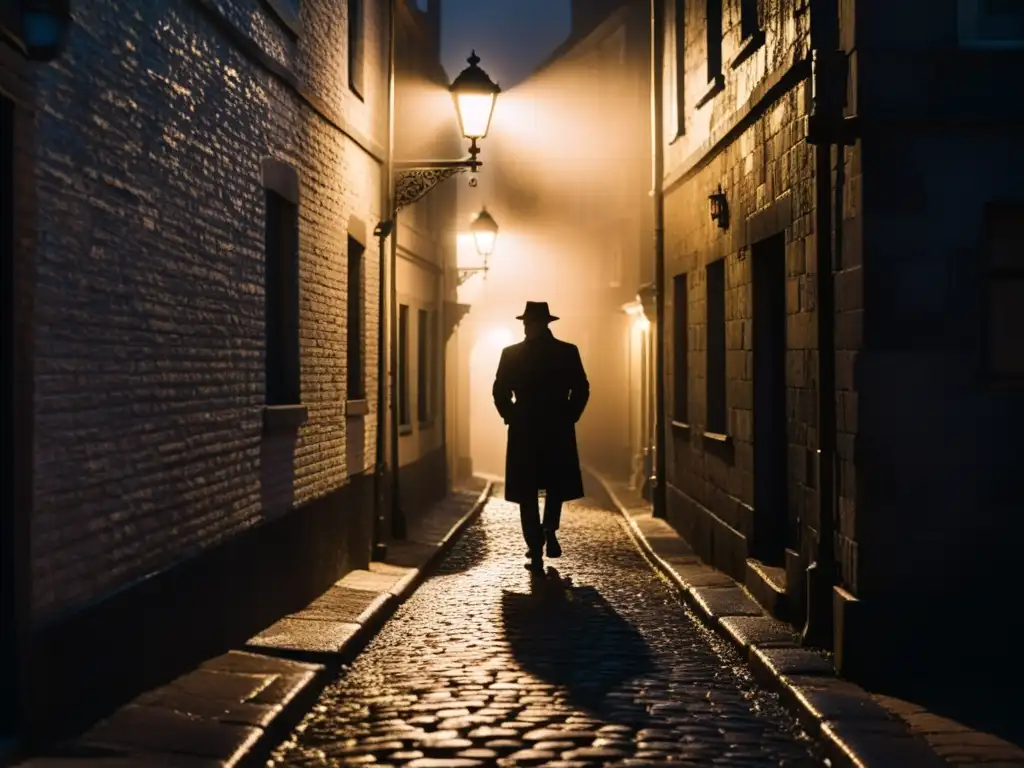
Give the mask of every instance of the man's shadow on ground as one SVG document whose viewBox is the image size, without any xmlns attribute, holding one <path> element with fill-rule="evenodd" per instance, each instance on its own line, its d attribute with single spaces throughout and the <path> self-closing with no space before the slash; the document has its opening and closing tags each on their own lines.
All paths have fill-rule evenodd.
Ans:
<svg viewBox="0 0 1024 768">
<path fill-rule="evenodd" d="M 549 568 L 546 574 L 531 574 L 529 593 L 502 592 L 503 627 L 513 655 L 524 671 L 565 690 L 569 703 L 578 708 L 599 712 L 604 718 L 625 723 L 643 723 L 646 718 L 646 709 L 634 703 L 632 695 L 608 698 L 608 694 L 626 682 L 651 672 L 656 668 L 650 650 L 640 633 L 620 616 L 595 588 L 588 586 L 574 586 L 570 578 L 563 578 L 555 568 Z"/>
</svg>

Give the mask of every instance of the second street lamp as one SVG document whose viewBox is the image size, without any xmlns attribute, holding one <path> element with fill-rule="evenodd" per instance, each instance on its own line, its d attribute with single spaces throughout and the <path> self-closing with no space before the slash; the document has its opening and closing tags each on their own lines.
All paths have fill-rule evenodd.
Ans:
<svg viewBox="0 0 1024 768">
<path fill-rule="evenodd" d="M 390 486 L 391 536 L 397 539 L 407 538 L 406 521 L 400 498 L 399 475 L 398 383 L 397 320 L 397 216 L 401 209 L 422 199 L 439 183 L 466 171 L 476 172 L 483 164 L 477 159 L 480 151 L 478 144 L 488 133 L 497 96 L 502 90 L 479 66 L 480 59 L 473 50 L 467 61 L 469 65 L 455 79 L 449 88 L 463 137 L 470 141 L 469 157 L 458 160 L 436 160 L 396 162 L 394 158 L 396 47 L 397 32 L 395 20 L 397 0 L 391 0 L 388 77 L 389 122 L 388 147 L 385 171 L 386 198 L 382 206 L 382 219 L 374 231 L 379 241 L 380 264 L 379 277 L 381 295 L 379 306 L 381 318 L 387 315 L 387 335 L 382 322 L 378 339 L 378 392 L 377 463 L 375 474 L 377 512 L 374 517 L 374 559 L 382 559 L 387 555 L 384 540 L 384 480 L 388 462 L 391 469 Z M 390 438 L 390 462 L 385 461 L 383 449 L 385 434 Z M 385 270 L 385 242 L 390 237 L 389 268 Z M 390 410 L 390 429 L 385 431 L 383 414 Z M 385 335 L 390 346 L 389 355 L 384 355 Z M 389 305 L 385 314 L 385 294 Z M 390 386 L 390 398 L 385 390 Z"/>
<path fill-rule="evenodd" d="M 479 267 L 457 268 L 458 284 L 461 285 L 471 276 L 478 273 L 486 274 L 489 268 L 488 259 L 493 252 L 499 230 L 498 223 L 484 207 L 474 218 L 469 227 L 477 253 L 483 258 L 483 265 Z"/>
</svg>

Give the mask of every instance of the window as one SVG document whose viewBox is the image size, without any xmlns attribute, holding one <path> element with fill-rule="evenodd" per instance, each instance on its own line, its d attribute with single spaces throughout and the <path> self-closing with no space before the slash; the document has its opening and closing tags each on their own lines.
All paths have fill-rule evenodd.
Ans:
<svg viewBox="0 0 1024 768">
<path fill-rule="evenodd" d="M 418 420 L 421 424 L 430 421 L 430 399 L 431 352 L 430 331 L 427 310 L 421 308 L 418 312 L 417 325 L 417 356 L 418 360 L 417 373 L 417 410 Z"/>
<path fill-rule="evenodd" d="M 348 53 L 349 85 L 351 90 L 362 99 L 364 84 L 364 0 L 348 0 L 347 4 L 348 12 Z"/>
<path fill-rule="evenodd" d="M 747 40 L 753 37 L 759 33 L 760 27 L 758 17 L 758 0 L 740 0 L 740 8 L 741 40 Z"/>
<path fill-rule="evenodd" d="M 663 99 L 665 104 L 671 105 L 671 109 L 666 108 L 664 118 L 666 122 L 665 129 L 666 135 L 671 138 L 678 138 L 684 135 L 685 119 L 684 92 L 685 74 L 685 0 L 666 0 L 665 47 L 665 59 L 668 64 L 663 87 Z"/>
<path fill-rule="evenodd" d="M 441 347 L 438 343 L 438 335 L 437 312 L 432 310 L 428 314 L 428 333 L 430 353 L 429 358 L 430 362 L 429 397 L 428 405 L 431 418 L 435 417 L 438 412 L 437 402 L 438 398 L 438 393 L 441 389 L 443 365 L 440 353 Z"/>
<path fill-rule="evenodd" d="M 707 350 L 706 355 L 706 396 L 707 408 L 706 431 L 718 434 L 727 434 L 726 413 L 726 344 L 725 321 L 725 259 L 720 259 L 707 265 L 706 272 Z"/>
<path fill-rule="evenodd" d="M 406 427 L 411 426 L 410 414 L 408 368 L 409 358 L 408 340 L 409 332 L 409 307 L 401 304 L 399 308 L 398 330 L 398 425 Z"/>
<path fill-rule="evenodd" d="M 1001 48 L 1024 48 L 1024 3 L 1019 0 L 958 0 L 958 40 L 963 47 Z"/>
<path fill-rule="evenodd" d="M 364 319 L 365 308 L 363 267 L 365 248 L 359 241 L 349 235 L 347 258 L 347 361 L 348 365 L 347 398 L 351 401 L 365 399 L 365 377 L 364 366 L 365 354 Z"/>
<path fill-rule="evenodd" d="M 298 205 L 272 190 L 266 189 L 265 276 L 266 372 L 266 400 L 268 405 L 300 404 L 299 296 L 299 260 Z"/>
<path fill-rule="evenodd" d="M 722 21 L 723 15 L 722 0 L 706 0 L 706 27 L 707 49 L 707 78 L 709 83 L 716 84 L 721 79 L 722 69 Z"/>
<path fill-rule="evenodd" d="M 1020 387 L 1024 385 L 1024 205 L 992 204 L 986 212 L 989 278 L 987 287 L 988 295 L 987 339 L 988 355 L 987 363 L 991 378 L 998 384 Z"/>
<path fill-rule="evenodd" d="M 682 423 L 688 423 L 688 307 L 687 274 L 675 275 L 673 282 L 673 420 Z"/>
</svg>

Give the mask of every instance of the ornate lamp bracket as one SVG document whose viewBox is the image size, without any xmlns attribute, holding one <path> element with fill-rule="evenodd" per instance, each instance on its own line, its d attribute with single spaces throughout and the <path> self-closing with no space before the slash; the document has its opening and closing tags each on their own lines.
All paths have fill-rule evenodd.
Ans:
<svg viewBox="0 0 1024 768">
<path fill-rule="evenodd" d="M 422 199 L 436 186 L 446 180 L 467 171 L 475 173 L 482 165 L 473 153 L 470 158 L 458 161 L 425 161 L 402 163 L 396 163 L 395 172 L 395 212 Z M 475 186 L 475 178 L 470 185 Z"/>
</svg>

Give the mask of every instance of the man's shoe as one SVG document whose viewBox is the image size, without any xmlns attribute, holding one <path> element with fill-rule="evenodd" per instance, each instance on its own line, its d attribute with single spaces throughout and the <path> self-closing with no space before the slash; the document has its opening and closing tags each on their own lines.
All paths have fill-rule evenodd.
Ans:
<svg viewBox="0 0 1024 768">
<path fill-rule="evenodd" d="M 544 573 L 543 557 L 539 551 L 530 554 L 530 562 L 525 567 L 533 573 Z"/>
<path fill-rule="evenodd" d="M 556 532 L 552 531 L 547 533 L 546 538 L 546 553 L 549 558 L 557 558 L 561 556 L 562 550 L 556 536 Z"/>
</svg>

